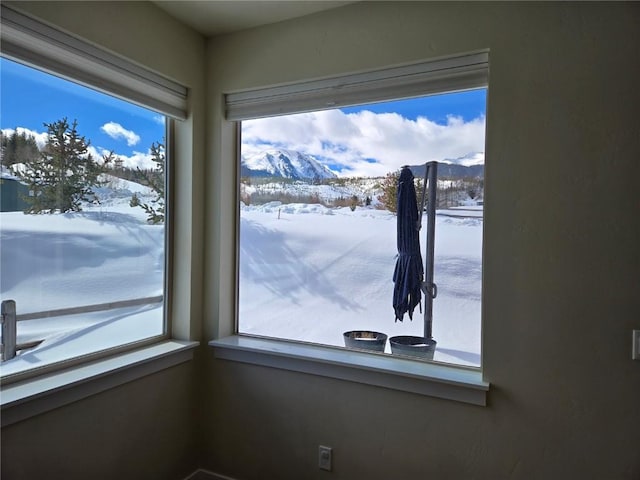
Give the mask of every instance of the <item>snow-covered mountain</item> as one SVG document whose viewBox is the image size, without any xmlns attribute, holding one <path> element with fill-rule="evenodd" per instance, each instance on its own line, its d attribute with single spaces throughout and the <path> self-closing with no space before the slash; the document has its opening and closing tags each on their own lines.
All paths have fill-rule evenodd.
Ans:
<svg viewBox="0 0 640 480">
<path fill-rule="evenodd" d="M 447 158 L 441 161 L 445 163 L 465 166 L 468 167 L 478 165 L 484 165 L 484 152 L 470 152 L 463 156 L 458 158 L 452 159 Z"/>
<path fill-rule="evenodd" d="M 281 177 L 299 180 L 306 179 L 319 179 L 336 178 L 337 175 L 310 155 L 295 151 L 287 150 L 268 150 L 254 155 L 242 158 L 241 167 L 241 176 L 268 177 Z"/>
<path fill-rule="evenodd" d="M 484 152 L 473 152 L 454 159 L 444 159 L 438 163 L 438 178 L 484 178 Z M 425 172 L 425 166 L 423 164 L 410 167 L 414 175 L 418 177 L 423 177 Z"/>
<path fill-rule="evenodd" d="M 265 177 L 284 178 L 296 180 L 331 179 L 337 178 L 337 175 L 311 155 L 296 151 L 280 149 L 271 149 L 249 156 L 243 156 L 241 166 L 241 176 L 256 177 Z M 481 179 L 484 175 L 484 152 L 472 152 L 457 158 L 446 158 L 439 162 L 439 177 L 460 178 L 468 177 Z M 424 176 L 424 165 L 411 166 L 414 175 L 420 177 Z"/>
</svg>

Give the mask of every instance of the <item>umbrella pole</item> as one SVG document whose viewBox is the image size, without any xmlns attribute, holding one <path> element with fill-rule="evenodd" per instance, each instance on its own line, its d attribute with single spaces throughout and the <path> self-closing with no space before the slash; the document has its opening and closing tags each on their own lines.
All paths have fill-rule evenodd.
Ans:
<svg viewBox="0 0 640 480">
<path fill-rule="evenodd" d="M 423 291 L 425 295 L 424 326 L 424 337 L 431 339 L 432 335 L 433 300 L 437 294 L 437 286 L 433 283 L 434 257 L 435 223 L 436 193 L 437 189 L 437 162 L 434 161 L 426 163 L 425 176 L 425 186 L 429 181 L 429 188 L 427 206 L 427 219 L 426 240 L 425 263 L 425 280 L 423 286 Z M 424 209 L 424 196 L 423 194 L 421 213 Z"/>
</svg>

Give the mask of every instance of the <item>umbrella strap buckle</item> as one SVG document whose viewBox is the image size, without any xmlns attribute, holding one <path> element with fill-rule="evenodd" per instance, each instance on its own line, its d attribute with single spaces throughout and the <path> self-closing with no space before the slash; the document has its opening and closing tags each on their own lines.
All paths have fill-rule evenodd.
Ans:
<svg viewBox="0 0 640 480">
<path fill-rule="evenodd" d="M 427 282 L 423 282 L 422 286 L 422 290 L 425 295 L 429 295 L 434 300 L 437 296 L 438 288 L 437 290 L 437 285 L 434 283 L 428 284 Z"/>
</svg>

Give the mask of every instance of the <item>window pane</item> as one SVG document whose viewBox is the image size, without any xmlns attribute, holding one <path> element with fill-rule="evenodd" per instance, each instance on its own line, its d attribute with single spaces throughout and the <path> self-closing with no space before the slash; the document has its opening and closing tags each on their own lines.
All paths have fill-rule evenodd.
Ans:
<svg viewBox="0 0 640 480">
<path fill-rule="evenodd" d="M 15 300 L 17 315 L 17 344 L 35 347 L 18 350 L 16 357 L 2 363 L 2 376 L 160 335 L 165 331 L 163 309 L 165 258 L 164 191 L 165 135 L 165 117 L 150 111 L 3 58 L 0 62 L 2 88 L 1 97 L 2 161 L 0 231 L 0 294 L 2 301 Z"/>
<path fill-rule="evenodd" d="M 412 317 L 396 323 L 393 306 L 393 275 L 397 252 L 396 195 L 398 170 L 404 165 L 411 165 L 420 202 L 425 162 L 438 161 L 434 280 L 439 290 L 433 305 L 433 336 L 438 343 L 433 360 L 464 365 L 480 366 L 482 242 L 486 89 L 369 105 L 252 120 L 242 122 L 239 288 L 238 331 L 242 333 L 344 347 L 343 333 L 351 331 L 380 332 L 390 336 L 424 336 L 423 314 L 417 307 Z M 419 237 L 424 258 L 426 231 L 424 226 Z M 385 352 L 391 351 L 387 341 Z"/>
</svg>

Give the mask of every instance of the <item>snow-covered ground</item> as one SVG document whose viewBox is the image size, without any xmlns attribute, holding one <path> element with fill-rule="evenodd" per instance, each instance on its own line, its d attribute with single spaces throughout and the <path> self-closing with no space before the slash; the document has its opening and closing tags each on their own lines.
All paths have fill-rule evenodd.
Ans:
<svg viewBox="0 0 640 480">
<path fill-rule="evenodd" d="M 144 200 L 153 199 L 153 194 L 145 186 L 112 177 L 110 182 L 96 191 L 103 203 L 99 206 L 85 206 L 80 213 L 27 215 L 20 212 L 0 212 L 0 300 L 15 300 L 17 315 L 162 295 L 164 263 L 164 226 L 148 225 L 142 209 L 129 207 L 130 196 L 135 192 Z M 163 330 L 163 316 L 161 304 L 154 304 L 71 316 L 20 321 L 17 326 L 17 343 L 46 340 L 36 348 L 24 351 L 15 358 L 0 365 L 3 375 L 161 334 Z"/>
<path fill-rule="evenodd" d="M 395 323 L 392 305 L 393 284 L 392 277 L 396 259 L 396 217 L 387 211 L 359 207 L 353 212 L 348 207 L 331 209 L 319 205 L 287 204 L 272 203 L 261 206 L 241 206 L 239 330 L 245 333 L 340 346 L 344 345 L 343 332 L 351 330 L 373 330 L 389 335 L 423 335 L 423 314 L 416 308 L 413 319 Z M 482 226 L 481 209 L 475 208 L 462 217 L 463 210 L 455 211 L 458 216 L 444 216 L 451 211 L 440 211 L 436 221 L 436 235 L 434 280 L 438 287 L 438 295 L 434 302 L 433 336 L 439 344 L 433 360 L 466 365 L 480 365 L 480 305 Z"/>
<path fill-rule="evenodd" d="M 330 209 L 317 204 L 272 204 L 241 207 L 240 278 L 240 332 L 342 346 L 344 331 L 359 329 L 376 330 L 390 335 L 422 335 L 422 314 L 416 309 L 413 321 L 395 322 L 391 304 L 396 250 L 396 217 L 388 212 L 366 207 Z M 162 295 L 164 263 L 164 227 L 146 224 L 144 211 L 129 206 L 130 195 L 135 192 L 143 199 L 153 197 L 146 187 L 122 180 L 115 179 L 98 192 L 103 204 L 73 214 L 25 215 L 19 212 L 0 212 L 0 298 L 16 300 L 18 314 Z M 468 214 L 449 216 L 443 211 L 437 216 L 435 281 L 439 292 L 434 304 L 433 334 L 438 343 L 435 360 L 466 365 L 480 365 L 480 314 L 482 211 L 477 207 L 465 207 Z M 38 347 L 23 352 L 1 366 L 3 375 L 162 333 L 162 308 L 156 304 L 80 315 L 18 322 L 18 343 L 45 339 Z"/>
</svg>

